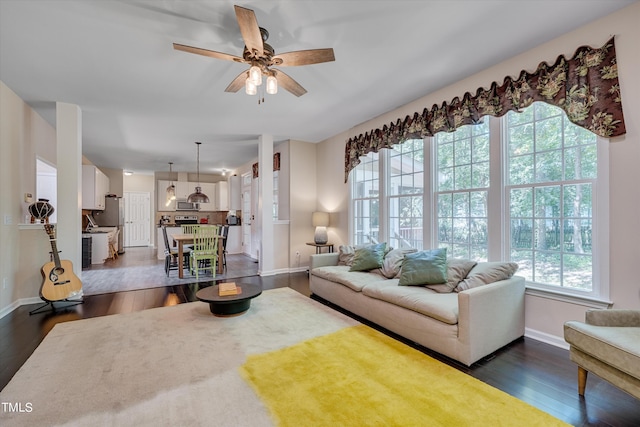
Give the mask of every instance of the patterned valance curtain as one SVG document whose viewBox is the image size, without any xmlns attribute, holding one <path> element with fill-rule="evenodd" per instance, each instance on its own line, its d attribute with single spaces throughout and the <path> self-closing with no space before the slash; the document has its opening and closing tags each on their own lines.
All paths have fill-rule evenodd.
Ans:
<svg viewBox="0 0 640 427">
<path fill-rule="evenodd" d="M 460 100 L 457 96 L 449 103 L 444 102 L 441 106 L 435 105 L 404 119 L 348 140 L 345 149 L 345 184 L 348 179 L 348 173 L 360 163 L 360 156 L 399 144 L 407 140 L 432 136 L 439 132 L 451 132 L 464 125 L 478 123 L 484 115 L 500 117 L 511 111 L 519 111 L 537 101 L 543 101 L 562 108 L 573 123 L 603 137 L 612 137 L 626 134 L 622 108 L 614 41 L 613 36 L 602 48 L 580 47 L 570 60 L 560 55 L 552 66 L 541 62 L 533 74 L 522 70 L 517 80 L 506 77 L 501 87 L 494 81 L 489 89 L 479 88 L 475 96 L 467 92 Z"/>
<path fill-rule="evenodd" d="M 279 171 L 280 169 L 280 153 L 278 152 L 273 154 L 273 171 Z M 252 166 L 252 176 L 254 179 L 259 177 L 259 163 L 255 162 Z"/>
</svg>

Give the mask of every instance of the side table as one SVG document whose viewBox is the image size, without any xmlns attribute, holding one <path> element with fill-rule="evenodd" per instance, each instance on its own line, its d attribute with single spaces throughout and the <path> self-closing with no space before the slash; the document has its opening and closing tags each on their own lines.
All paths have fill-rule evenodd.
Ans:
<svg viewBox="0 0 640 427">
<path fill-rule="evenodd" d="M 327 252 L 329 253 L 333 253 L 334 251 L 334 244 L 332 243 L 321 244 L 317 244 L 313 242 L 309 242 L 311 243 L 306 243 L 306 245 L 313 246 L 316 248 L 316 254 L 318 254 L 322 253 L 322 248 L 327 248 Z"/>
</svg>

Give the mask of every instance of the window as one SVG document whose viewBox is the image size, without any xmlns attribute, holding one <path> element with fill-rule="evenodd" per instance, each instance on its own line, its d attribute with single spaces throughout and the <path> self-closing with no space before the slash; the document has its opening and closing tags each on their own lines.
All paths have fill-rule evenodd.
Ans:
<svg viewBox="0 0 640 427">
<path fill-rule="evenodd" d="M 506 118 L 506 152 L 507 166 L 505 195 L 508 199 L 510 259 L 519 264 L 519 274 L 538 284 L 588 291 L 592 291 L 593 263 L 592 256 L 593 204 L 597 172 L 597 137 L 590 132 L 572 124 L 561 109 L 544 103 L 536 103 L 521 113 L 510 112 Z"/>
<path fill-rule="evenodd" d="M 377 243 L 379 238 L 380 200 L 380 179 L 378 153 L 371 153 L 362 159 L 360 164 L 353 170 L 351 175 L 352 185 L 352 210 L 353 214 L 352 239 L 353 244 L 360 244 Z"/>
<path fill-rule="evenodd" d="M 389 166 L 388 204 L 389 208 L 389 245 L 395 248 L 414 248 L 423 249 L 424 171 L 424 142 L 420 140 L 410 140 L 403 144 L 394 146 L 393 149 L 388 150 Z"/>
<path fill-rule="evenodd" d="M 473 259 L 477 261 L 486 261 L 488 257 L 488 199 L 490 155 L 489 148 L 490 137 L 488 124 L 489 120 L 485 120 L 483 124 L 471 126 L 464 126 L 451 133 L 439 133 L 435 139 L 435 160 L 437 176 L 435 185 L 437 240 L 438 247 L 446 247 L 449 257 Z"/>
<path fill-rule="evenodd" d="M 518 274 L 526 277 L 528 286 L 583 297 L 607 299 L 608 254 L 599 247 L 607 248 L 608 186 L 607 145 L 590 132 L 570 123 L 561 109 L 538 101 L 519 113 L 511 112 L 501 118 L 485 117 L 483 123 L 461 127 L 451 133 L 441 133 L 425 140 L 412 140 L 361 158 L 361 164 L 351 172 L 351 244 L 387 241 L 390 246 L 422 248 L 446 247 L 449 257 L 487 261 L 510 260 L 519 264 Z M 596 205 L 597 199 L 606 201 Z"/>
</svg>

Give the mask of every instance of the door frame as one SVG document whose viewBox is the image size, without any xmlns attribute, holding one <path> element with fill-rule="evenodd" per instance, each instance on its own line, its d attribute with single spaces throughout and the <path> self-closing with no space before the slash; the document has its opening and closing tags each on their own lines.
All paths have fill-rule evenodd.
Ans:
<svg viewBox="0 0 640 427">
<path fill-rule="evenodd" d="M 124 247 L 131 247 L 131 224 L 132 222 L 130 216 L 131 203 L 130 202 L 132 194 L 141 195 L 148 201 L 145 208 L 149 216 L 147 222 L 146 227 L 144 227 L 147 245 L 148 246 L 153 246 L 153 242 L 151 234 L 151 227 L 152 223 L 151 218 L 151 193 L 143 191 L 125 191 L 123 195 L 125 206 L 124 211 L 124 232 L 125 236 Z"/>
</svg>

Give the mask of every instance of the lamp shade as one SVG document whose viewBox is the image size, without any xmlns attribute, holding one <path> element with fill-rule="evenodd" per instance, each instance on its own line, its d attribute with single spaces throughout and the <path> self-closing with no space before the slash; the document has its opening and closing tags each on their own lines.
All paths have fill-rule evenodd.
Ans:
<svg viewBox="0 0 640 427">
<path fill-rule="evenodd" d="M 315 228 L 314 241 L 316 244 L 321 245 L 327 244 L 328 240 L 328 236 L 326 227 L 329 225 L 329 213 L 325 212 L 313 212 L 312 217 L 312 223 Z"/>
<path fill-rule="evenodd" d="M 329 213 L 325 212 L 313 212 L 312 217 L 312 222 L 313 226 L 317 227 L 320 226 L 325 227 L 329 226 Z"/>
</svg>

